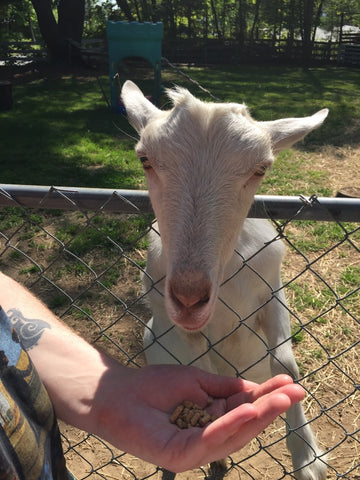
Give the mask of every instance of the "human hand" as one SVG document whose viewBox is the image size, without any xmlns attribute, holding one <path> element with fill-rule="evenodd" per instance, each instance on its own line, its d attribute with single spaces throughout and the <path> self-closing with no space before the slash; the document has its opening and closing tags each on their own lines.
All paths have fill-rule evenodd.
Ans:
<svg viewBox="0 0 360 480">
<path fill-rule="evenodd" d="M 128 369 L 124 379 L 124 371 L 119 384 L 113 377 L 110 369 L 108 378 L 104 377 L 99 391 L 102 397 L 103 411 L 99 434 L 119 448 L 150 462 L 175 472 L 185 471 L 225 457 L 235 451 L 239 450 L 271 423 L 277 416 L 284 412 L 293 404 L 303 400 L 304 392 L 300 385 L 294 384 L 289 376 L 279 375 L 260 385 L 243 380 L 210 374 L 191 367 L 160 365 L 155 365 L 136 370 Z M 194 427 L 182 431 L 168 420 L 173 409 L 185 400 L 191 400 L 220 418 L 203 428 Z M 209 399 L 213 399 L 211 406 L 207 407 Z M 106 401 L 103 392 L 107 392 Z"/>
</svg>

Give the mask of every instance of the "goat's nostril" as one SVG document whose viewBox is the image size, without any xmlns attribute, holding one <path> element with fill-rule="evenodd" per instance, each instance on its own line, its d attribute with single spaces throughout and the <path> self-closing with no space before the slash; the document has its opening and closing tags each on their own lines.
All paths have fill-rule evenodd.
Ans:
<svg viewBox="0 0 360 480">
<path fill-rule="evenodd" d="M 190 284 L 182 285 L 175 284 L 170 286 L 170 293 L 172 300 L 180 306 L 187 308 L 200 307 L 204 306 L 209 302 L 210 298 L 210 287 L 207 283 L 204 285 L 197 285 L 195 286 Z"/>
<path fill-rule="evenodd" d="M 179 293 L 174 293 L 176 292 L 172 291 L 172 295 L 173 299 L 174 300 L 182 306 L 188 308 L 197 307 L 195 306 L 200 307 L 206 304 L 209 300 L 209 295 L 203 296 L 205 297 L 200 298 L 196 295 L 186 296 Z"/>
</svg>

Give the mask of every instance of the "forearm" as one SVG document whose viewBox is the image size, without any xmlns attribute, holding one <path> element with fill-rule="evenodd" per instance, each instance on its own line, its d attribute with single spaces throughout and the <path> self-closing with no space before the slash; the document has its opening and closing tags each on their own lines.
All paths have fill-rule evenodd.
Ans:
<svg viewBox="0 0 360 480">
<path fill-rule="evenodd" d="M 98 404 L 94 400 L 103 377 L 108 370 L 112 360 L 89 344 L 66 326 L 45 306 L 27 290 L 11 279 L 0 273 L 0 304 L 7 313 L 11 320 L 38 372 L 45 386 L 54 405 L 57 416 L 66 422 L 88 431 L 93 431 L 97 429 L 98 414 L 95 410 Z"/>
</svg>

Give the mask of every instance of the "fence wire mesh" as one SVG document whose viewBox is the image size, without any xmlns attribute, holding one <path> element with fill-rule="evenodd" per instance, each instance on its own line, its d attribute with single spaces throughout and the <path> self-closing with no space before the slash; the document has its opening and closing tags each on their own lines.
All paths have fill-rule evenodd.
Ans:
<svg viewBox="0 0 360 480">
<path fill-rule="evenodd" d="M 126 365 L 138 368 L 145 364 L 142 335 L 151 316 L 141 278 L 145 269 L 148 234 L 154 227 L 154 220 L 146 194 L 111 192 L 87 191 L 85 202 L 80 189 L 49 188 L 31 187 L 32 195 L 24 195 L 4 186 L 0 190 L 0 269 L 29 288 L 68 324 L 88 340 Z M 360 480 L 359 324 L 360 320 L 360 201 L 329 201 L 313 197 L 309 199 L 290 199 L 285 209 L 258 202 L 252 210 L 252 216 L 266 216 L 266 211 L 277 230 L 276 242 L 280 237 L 288 246 L 283 266 L 282 276 L 292 327 L 292 343 L 301 376 L 300 381 L 308 393 L 304 405 L 307 417 L 326 456 L 323 460 L 328 466 L 328 478 Z M 99 438 L 61 423 L 65 453 L 69 468 L 78 479 L 131 479 L 160 478 L 162 470 L 116 449 Z M 229 458 L 227 464 L 227 479 L 272 479 L 295 478 L 290 456 L 286 448 L 286 420 L 279 418 L 248 446 Z M 180 479 L 210 478 L 209 470 L 205 467 L 178 475 Z M 250 268 L 249 259 L 243 258 L 243 268 Z M 230 364 L 232 359 L 223 359 Z"/>
</svg>

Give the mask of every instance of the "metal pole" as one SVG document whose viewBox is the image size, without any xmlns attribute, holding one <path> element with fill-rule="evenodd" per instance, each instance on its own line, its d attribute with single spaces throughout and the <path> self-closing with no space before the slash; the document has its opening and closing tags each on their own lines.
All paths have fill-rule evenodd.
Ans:
<svg viewBox="0 0 360 480">
<path fill-rule="evenodd" d="M 108 212 L 129 213 L 153 213 L 148 192 L 143 190 L 122 190 L 70 187 L 33 186 L 23 185 L 0 184 L 0 207 L 18 206 L 30 208 L 36 208 L 70 210 L 103 210 Z M 306 197 L 256 195 L 248 217 L 258 218 L 335 221 L 360 222 L 360 199 L 356 198 Z"/>
</svg>

